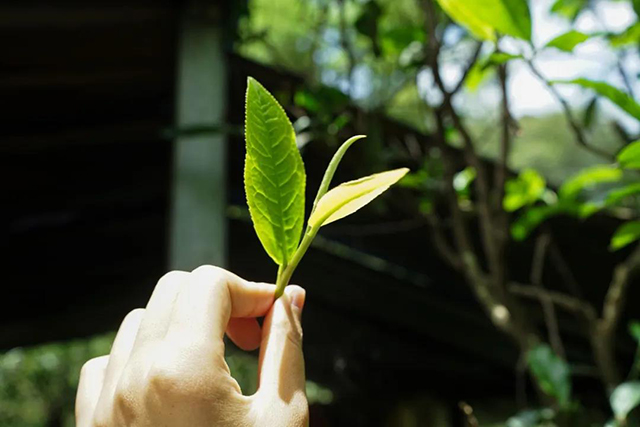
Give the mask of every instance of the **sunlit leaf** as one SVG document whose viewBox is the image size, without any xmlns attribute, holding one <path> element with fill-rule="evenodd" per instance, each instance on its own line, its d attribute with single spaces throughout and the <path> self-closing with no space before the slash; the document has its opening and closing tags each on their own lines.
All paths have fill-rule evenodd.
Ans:
<svg viewBox="0 0 640 427">
<path fill-rule="evenodd" d="M 621 201 L 628 197 L 636 195 L 640 195 L 640 182 L 636 183 L 633 183 L 620 188 L 615 189 L 609 192 L 605 202 L 607 206 L 612 206 L 617 204 Z"/>
<path fill-rule="evenodd" d="M 459 172 L 455 174 L 453 181 L 453 186 L 456 192 L 461 195 L 469 195 L 471 185 L 475 179 L 477 175 L 477 171 L 472 167 L 467 167 Z"/>
<path fill-rule="evenodd" d="M 618 228 L 615 232 L 611 240 L 610 247 L 613 251 L 624 247 L 640 239 L 640 221 L 631 221 L 625 223 Z"/>
<path fill-rule="evenodd" d="M 640 169 L 640 140 L 638 140 L 629 144 L 623 148 L 617 156 L 617 160 L 621 167 L 625 168 L 634 169 Z"/>
<path fill-rule="evenodd" d="M 632 381 L 621 384 L 615 388 L 610 397 L 610 403 L 614 414 L 618 420 L 625 420 L 630 412 L 640 404 L 640 382 L 636 381 Z"/>
<path fill-rule="evenodd" d="M 569 199 L 574 198 L 583 190 L 594 186 L 601 183 L 612 182 L 619 181 L 622 177 L 622 172 L 620 169 L 607 165 L 598 165 L 583 170 L 563 183 L 559 190 L 559 194 L 561 198 Z"/>
<path fill-rule="evenodd" d="M 617 48 L 621 48 L 630 45 L 637 45 L 640 41 L 640 21 L 635 23 L 622 32 L 617 34 L 612 34 L 608 37 L 612 47 Z"/>
<path fill-rule="evenodd" d="M 355 212 L 369 203 L 402 178 L 410 170 L 403 168 L 376 174 L 353 181 L 346 182 L 332 189 L 321 197 L 315 209 L 311 215 L 308 222 L 310 227 L 317 228 L 335 221 L 347 216 Z"/>
<path fill-rule="evenodd" d="M 571 391 L 570 371 L 566 362 L 556 355 L 550 347 L 544 343 L 531 350 L 527 355 L 527 361 L 532 372 L 541 390 L 546 394 L 556 399 L 560 407 L 565 407 L 570 403 Z"/>
<path fill-rule="evenodd" d="M 553 47 L 566 52 L 572 52 L 577 45 L 582 43 L 589 39 L 590 36 L 578 31 L 572 30 L 553 39 L 545 45 L 548 47 Z"/>
<path fill-rule="evenodd" d="M 513 223 L 511 226 L 511 234 L 514 240 L 521 241 L 527 238 L 533 230 L 534 230 L 544 221 L 551 217 L 562 213 L 562 209 L 557 205 L 553 205 L 549 206 L 535 206 L 525 210 Z"/>
<path fill-rule="evenodd" d="M 304 204 L 305 174 L 303 162 L 297 147 L 294 130 L 283 109 L 269 92 L 253 78 L 249 78 L 246 97 L 246 110 L 245 133 L 247 149 L 244 174 L 246 195 L 250 213 L 256 233 L 269 256 L 279 265 L 286 265 L 293 255 L 299 243 L 304 219 Z"/>
<path fill-rule="evenodd" d="M 558 0 L 551 6 L 551 12 L 555 13 L 569 19 L 573 21 L 582 10 L 587 4 L 589 0 Z"/>
<path fill-rule="evenodd" d="M 496 32 L 527 40 L 531 39 L 531 20 L 529 8 L 526 0 L 479 0 L 471 2 L 464 0 L 437 0 L 443 10 L 456 22 L 466 28 L 477 38 L 492 41 L 496 39 Z"/>
<path fill-rule="evenodd" d="M 630 95 L 607 83 L 580 78 L 578 79 L 563 81 L 554 81 L 553 84 L 572 84 L 581 86 L 593 90 L 600 95 L 608 99 L 630 115 L 640 121 L 640 106 Z"/>
<path fill-rule="evenodd" d="M 521 172 L 518 177 L 507 181 L 505 188 L 505 195 L 503 201 L 503 206 L 506 211 L 512 212 L 526 206 L 534 203 L 541 198 L 545 190 L 546 186 L 544 178 L 533 169 L 526 169 Z"/>
</svg>

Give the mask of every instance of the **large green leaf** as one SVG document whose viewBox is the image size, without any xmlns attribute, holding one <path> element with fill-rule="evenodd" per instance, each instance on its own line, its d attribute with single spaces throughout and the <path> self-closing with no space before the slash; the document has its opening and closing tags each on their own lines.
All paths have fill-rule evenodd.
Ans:
<svg viewBox="0 0 640 427">
<path fill-rule="evenodd" d="M 563 183 L 559 190 L 559 194 L 561 198 L 568 199 L 574 198 L 583 190 L 598 184 L 608 182 L 614 182 L 619 181 L 622 177 L 622 172 L 620 169 L 607 165 L 598 165 L 583 170 Z"/>
<path fill-rule="evenodd" d="M 582 43 L 589 39 L 590 36 L 578 31 L 572 30 L 553 39 L 545 45 L 548 47 L 553 47 L 561 50 L 567 52 L 572 52 L 577 45 Z"/>
<path fill-rule="evenodd" d="M 539 173 L 532 169 L 525 169 L 517 177 L 506 182 L 505 189 L 505 195 L 503 201 L 503 207 L 507 212 L 512 212 L 526 206 L 534 203 L 541 198 L 544 193 L 546 186 L 545 180 Z"/>
<path fill-rule="evenodd" d="M 437 0 L 443 10 L 456 22 L 469 30 L 475 37 L 485 40 L 496 40 L 496 32 L 527 40 L 531 40 L 531 20 L 529 8 L 526 0 L 477 0 L 473 1 L 463 0 Z"/>
<path fill-rule="evenodd" d="M 640 169 L 640 140 L 633 142 L 623 148 L 617 156 L 617 160 L 621 167 L 625 168 L 634 169 Z"/>
<path fill-rule="evenodd" d="M 640 239 L 640 221 L 631 221 L 625 223 L 618 228 L 615 232 L 611 240 L 610 247 L 613 251 L 624 247 Z"/>
<path fill-rule="evenodd" d="M 567 363 L 555 354 L 551 348 L 546 344 L 542 344 L 527 353 L 527 361 L 532 372 L 541 390 L 546 394 L 556 399 L 560 407 L 566 407 L 570 404 L 571 389 L 570 372 Z"/>
<path fill-rule="evenodd" d="M 631 321 L 629 325 L 629 331 L 633 338 L 640 344 L 640 321 Z"/>
<path fill-rule="evenodd" d="M 610 403 L 617 420 L 626 420 L 627 416 L 632 410 L 640 405 L 640 382 L 636 381 L 632 381 L 621 384 L 615 388 L 610 397 Z"/>
<path fill-rule="evenodd" d="M 639 120 L 640 120 L 640 105 L 631 96 L 617 88 L 607 83 L 580 78 L 578 79 L 563 81 L 554 81 L 553 84 L 575 84 L 593 90 L 600 95 L 608 99 L 630 115 Z"/>
<path fill-rule="evenodd" d="M 283 109 L 269 92 L 253 78 L 249 78 L 246 96 L 246 110 L 245 133 L 247 150 L 244 175 L 246 196 L 255 230 L 264 248 L 271 258 L 279 265 L 287 265 L 297 248 L 302 230 L 304 218 L 304 202 L 305 174 L 303 162 L 296 145 L 294 130 Z"/>
<path fill-rule="evenodd" d="M 351 214 L 368 204 L 377 197 L 402 178 L 409 170 L 405 168 L 384 172 L 365 177 L 357 180 L 344 183 L 330 190 L 320 198 L 308 221 L 309 226 L 316 229 L 322 226 L 338 220 Z"/>
</svg>

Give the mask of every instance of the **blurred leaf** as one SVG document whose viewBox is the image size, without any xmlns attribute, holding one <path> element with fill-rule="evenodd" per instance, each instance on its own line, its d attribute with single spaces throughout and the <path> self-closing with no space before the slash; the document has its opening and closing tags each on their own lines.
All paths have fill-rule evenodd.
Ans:
<svg viewBox="0 0 640 427">
<path fill-rule="evenodd" d="M 610 405 L 617 420 L 622 421 L 626 420 L 629 413 L 640 404 L 640 382 L 636 381 L 624 383 L 615 388 L 610 397 Z"/>
<path fill-rule="evenodd" d="M 591 129 L 596 117 L 598 108 L 597 109 L 598 103 L 598 97 L 593 97 L 586 108 L 584 112 L 583 118 L 582 123 L 583 121 L 583 126 L 587 129 Z"/>
<path fill-rule="evenodd" d="M 563 183 L 559 190 L 560 197 L 566 199 L 574 199 L 581 191 L 585 189 L 601 183 L 619 181 L 622 177 L 622 172 L 620 169 L 607 165 L 598 165 L 586 169 L 573 176 Z"/>
<path fill-rule="evenodd" d="M 563 81 L 554 81 L 553 84 L 573 84 L 581 86 L 585 88 L 592 89 L 598 94 L 607 98 L 626 112 L 640 121 L 640 106 L 631 96 L 617 88 L 607 83 L 580 78 L 578 79 Z"/>
<path fill-rule="evenodd" d="M 629 45 L 634 45 L 640 43 L 640 22 L 636 22 L 636 23 L 630 26 L 621 33 L 614 34 L 610 34 L 608 37 L 612 47 L 616 48 L 620 48 L 625 47 Z"/>
<path fill-rule="evenodd" d="M 618 228 L 615 232 L 611 240 L 610 247 L 611 250 L 617 250 L 626 246 L 640 239 L 640 221 L 631 221 L 625 223 Z"/>
<path fill-rule="evenodd" d="M 472 67 L 469 71 L 465 80 L 464 84 L 465 88 L 471 92 L 475 92 L 494 72 L 494 68 L 490 67 L 485 67 L 482 61 L 477 61 Z"/>
<path fill-rule="evenodd" d="M 606 199 L 605 204 L 608 206 L 612 206 L 617 204 L 621 201 L 630 196 L 640 194 L 640 183 L 632 183 L 620 188 L 615 189 L 609 192 Z"/>
<path fill-rule="evenodd" d="M 278 265 L 287 265 L 297 248 L 300 239 L 304 219 L 305 171 L 301 156 L 296 144 L 295 132 L 286 114 L 278 102 L 260 83 L 250 77 L 247 82 L 245 135 L 246 143 L 246 156 L 244 177 L 246 198 L 255 230 L 265 250 Z"/>
<path fill-rule="evenodd" d="M 496 41 L 496 32 L 527 40 L 531 39 L 531 19 L 528 5 L 526 0 L 487 0 L 470 2 L 466 0 L 437 0 L 443 10 L 456 22 L 466 28 L 476 37 L 483 40 Z"/>
<path fill-rule="evenodd" d="M 402 25 L 404 26 L 395 26 L 385 31 L 379 36 L 381 47 L 384 53 L 388 55 L 398 55 L 411 44 L 416 42 L 423 46 L 426 39 L 425 31 L 423 26 Z"/>
<path fill-rule="evenodd" d="M 468 196 L 470 192 L 470 187 L 477 175 L 475 168 L 471 167 L 467 167 L 459 172 L 454 176 L 453 183 L 454 188 L 459 195 L 464 195 Z"/>
<path fill-rule="evenodd" d="M 482 67 L 486 69 L 487 67 L 499 65 L 503 64 L 511 60 L 517 59 L 521 59 L 524 57 L 521 55 L 516 55 L 503 52 L 493 52 L 487 59 L 482 62 Z"/>
<path fill-rule="evenodd" d="M 638 343 L 640 346 L 640 321 L 631 321 L 629 325 L 629 332 L 631 335 Z"/>
<path fill-rule="evenodd" d="M 589 39 L 590 36 L 578 31 L 572 30 L 553 39 L 545 45 L 548 47 L 553 47 L 561 50 L 567 52 L 572 52 L 577 45 L 582 43 Z"/>
<path fill-rule="evenodd" d="M 562 213 L 562 210 L 559 205 L 551 205 L 549 206 L 533 206 L 526 210 L 515 220 L 511 226 L 511 234 L 513 239 L 517 241 L 521 241 L 527 238 L 533 230 L 537 228 L 543 221 L 555 215 Z"/>
<path fill-rule="evenodd" d="M 308 221 L 309 226 L 316 228 L 323 226 L 352 214 L 369 203 L 406 175 L 409 170 L 405 168 L 401 168 L 372 175 L 356 180 L 343 183 L 329 191 L 320 198 L 315 209 L 312 213 Z"/>
<path fill-rule="evenodd" d="M 582 10 L 587 4 L 589 0 L 558 0 L 551 6 L 551 12 L 555 13 L 569 19 L 573 21 Z"/>
<path fill-rule="evenodd" d="M 503 207 L 506 211 L 511 212 L 515 211 L 525 206 L 533 204 L 541 198 L 545 190 L 546 186 L 545 180 L 539 173 L 532 169 L 526 169 L 521 172 L 517 178 L 507 181 L 505 188 L 505 195 L 503 201 Z"/>
<path fill-rule="evenodd" d="M 556 399 L 560 407 L 567 407 L 570 402 L 571 389 L 570 372 L 567 363 L 555 354 L 551 348 L 546 344 L 542 344 L 527 353 L 527 360 L 530 368 L 541 390 L 546 394 Z"/>
<path fill-rule="evenodd" d="M 640 140 L 628 144 L 617 154 L 617 160 L 621 167 L 631 169 L 640 169 Z"/>
</svg>

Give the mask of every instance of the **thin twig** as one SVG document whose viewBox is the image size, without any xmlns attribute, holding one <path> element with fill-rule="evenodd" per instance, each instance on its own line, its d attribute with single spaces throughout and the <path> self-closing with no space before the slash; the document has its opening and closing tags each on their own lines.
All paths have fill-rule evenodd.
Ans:
<svg viewBox="0 0 640 427">
<path fill-rule="evenodd" d="M 544 298 L 552 302 L 556 305 L 579 316 L 588 322 L 590 326 L 597 321 L 597 315 L 591 306 L 582 300 L 562 293 L 539 288 L 529 285 L 515 283 L 511 283 L 509 287 L 509 291 L 516 295 L 540 300 Z"/>
<path fill-rule="evenodd" d="M 540 300 L 551 346 L 556 354 L 566 360 L 566 355 L 562 341 L 556 313 L 553 302 L 547 295 L 542 293 Z M 544 266 L 548 248 L 550 243 L 550 237 L 546 234 L 541 234 L 536 241 L 532 263 L 531 276 L 530 278 L 532 285 L 540 289 L 544 289 L 542 282 L 542 278 L 544 271 Z"/>
<path fill-rule="evenodd" d="M 615 156 L 597 147 L 592 146 L 588 143 L 583 131 L 566 100 L 552 83 L 547 79 L 543 75 L 537 68 L 531 60 L 527 60 L 526 63 L 533 74 L 546 86 L 549 91 L 560 104 L 563 110 L 566 119 L 574 135 L 576 143 L 588 151 L 599 156 L 604 158 L 608 161 L 615 160 Z"/>
</svg>

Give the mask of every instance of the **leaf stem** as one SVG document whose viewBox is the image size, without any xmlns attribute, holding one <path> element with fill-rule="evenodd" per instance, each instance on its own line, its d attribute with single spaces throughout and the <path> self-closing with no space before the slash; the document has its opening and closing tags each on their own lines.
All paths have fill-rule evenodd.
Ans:
<svg viewBox="0 0 640 427">
<path fill-rule="evenodd" d="M 318 228 L 308 227 L 300 244 L 293 256 L 288 265 L 282 266 L 278 269 L 278 273 L 276 285 L 275 299 L 279 298 L 284 292 L 285 287 L 288 285 L 292 275 L 300 261 L 306 252 L 318 231 Z"/>
<path fill-rule="evenodd" d="M 318 202 L 327 192 L 332 179 L 339 164 L 347 150 L 352 144 L 358 140 L 367 137 L 364 135 L 355 135 L 343 143 L 335 153 L 326 170 L 317 193 L 313 205 L 311 213 L 315 211 Z"/>
</svg>

